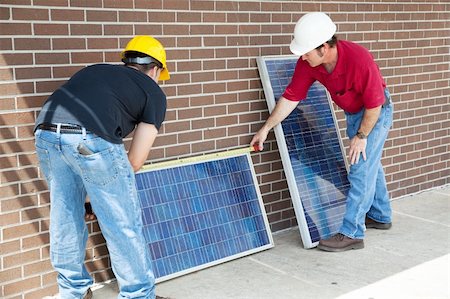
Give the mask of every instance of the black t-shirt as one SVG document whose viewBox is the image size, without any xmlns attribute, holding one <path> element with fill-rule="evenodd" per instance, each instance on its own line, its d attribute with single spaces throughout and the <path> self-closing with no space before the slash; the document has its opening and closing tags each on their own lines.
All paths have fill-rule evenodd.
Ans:
<svg viewBox="0 0 450 299">
<path fill-rule="evenodd" d="M 121 65 L 97 64 L 85 68 L 76 73 L 72 78 L 53 93 L 44 104 L 35 124 L 35 129 L 41 123 L 53 123 L 74 124 L 82 126 L 88 130 L 113 143 L 122 143 L 122 139 L 132 132 L 137 124 L 141 122 L 153 124 L 158 130 L 164 120 L 167 106 L 165 94 L 156 82 L 143 73 L 135 69 Z"/>
</svg>

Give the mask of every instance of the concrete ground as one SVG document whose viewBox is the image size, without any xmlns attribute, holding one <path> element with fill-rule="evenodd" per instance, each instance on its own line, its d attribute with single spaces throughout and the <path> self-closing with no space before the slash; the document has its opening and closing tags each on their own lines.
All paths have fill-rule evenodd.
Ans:
<svg viewBox="0 0 450 299">
<path fill-rule="evenodd" d="M 392 202 L 394 219 L 392 229 L 387 231 L 368 229 L 365 241 L 366 249 L 335 253 L 324 252 L 317 249 L 303 249 L 297 228 L 274 234 L 275 247 L 271 249 L 164 282 L 157 284 L 157 295 L 175 299 L 314 299 L 336 298 L 341 299 L 418 299 L 450 299 L 450 184 L 444 187 L 397 199 Z M 111 299 L 117 296 L 117 287 L 115 282 L 94 286 L 94 299 Z"/>
</svg>

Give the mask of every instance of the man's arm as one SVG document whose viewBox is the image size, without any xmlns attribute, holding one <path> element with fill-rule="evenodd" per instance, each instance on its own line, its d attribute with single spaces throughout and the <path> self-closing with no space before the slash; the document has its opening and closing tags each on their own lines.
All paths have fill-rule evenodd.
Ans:
<svg viewBox="0 0 450 299">
<path fill-rule="evenodd" d="M 297 106 L 298 102 L 289 100 L 281 96 L 274 109 L 269 117 L 265 123 L 259 131 L 255 134 L 250 143 L 251 146 L 258 143 L 259 150 L 263 150 L 263 144 L 265 141 L 270 130 L 284 120 Z"/>
<path fill-rule="evenodd" d="M 128 154 L 128 158 L 135 172 L 139 170 L 143 165 L 147 158 L 151 148 L 158 133 L 158 131 L 155 125 L 141 122 L 137 126 L 135 130 L 131 145 Z"/>
<path fill-rule="evenodd" d="M 378 106 L 378 107 L 370 109 L 365 109 L 363 117 L 358 132 L 360 132 L 367 136 L 369 135 L 376 123 L 380 115 L 382 106 Z M 352 165 L 359 162 L 360 154 L 361 152 L 365 162 L 366 159 L 366 151 L 365 151 L 367 143 L 367 139 L 361 139 L 355 135 L 350 142 L 349 154 L 350 162 Z"/>
</svg>

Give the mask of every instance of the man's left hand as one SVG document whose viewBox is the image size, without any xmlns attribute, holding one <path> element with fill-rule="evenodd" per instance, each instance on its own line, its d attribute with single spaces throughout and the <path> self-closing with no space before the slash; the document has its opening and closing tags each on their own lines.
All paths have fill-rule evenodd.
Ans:
<svg viewBox="0 0 450 299">
<path fill-rule="evenodd" d="M 356 136 L 355 136 L 351 139 L 350 143 L 349 156 L 351 165 L 358 163 L 360 158 L 360 154 L 362 154 L 363 160 L 366 161 L 366 151 L 365 151 L 367 143 L 367 139 L 361 139 Z"/>
</svg>

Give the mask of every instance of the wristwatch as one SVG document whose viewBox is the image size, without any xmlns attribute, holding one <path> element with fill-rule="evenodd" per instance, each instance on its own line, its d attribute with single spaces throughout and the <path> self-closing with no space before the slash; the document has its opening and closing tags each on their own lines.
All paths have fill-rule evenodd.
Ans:
<svg viewBox="0 0 450 299">
<path fill-rule="evenodd" d="M 366 136 L 363 132 L 359 131 L 358 131 L 356 135 L 359 139 L 367 139 L 367 134 Z"/>
</svg>

